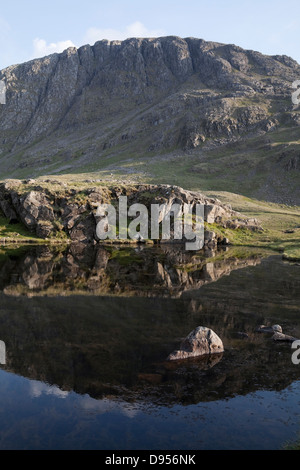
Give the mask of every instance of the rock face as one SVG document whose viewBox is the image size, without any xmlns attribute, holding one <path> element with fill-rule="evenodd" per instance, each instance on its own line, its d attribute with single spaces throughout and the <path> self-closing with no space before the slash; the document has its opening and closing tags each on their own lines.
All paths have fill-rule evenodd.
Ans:
<svg viewBox="0 0 300 470">
<path fill-rule="evenodd" d="M 176 350 L 168 356 L 167 360 L 177 360 L 200 356 L 207 355 L 224 352 L 223 342 L 215 332 L 209 328 L 201 326 L 199 326 L 188 335 L 181 344 L 179 350 Z"/>
<path fill-rule="evenodd" d="M 69 49 L 60 54 L 54 54 L 19 65 L 13 65 L 0 72 L 0 80 L 4 81 L 7 89 L 6 104 L 0 108 L 0 160 L 2 177 L 49 174 L 54 172 L 86 169 L 91 162 L 100 169 L 110 165 L 109 156 L 128 159 L 128 154 L 140 157 L 175 154 L 181 151 L 188 154 L 194 150 L 205 150 L 256 136 L 272 134 L 283 126 L 297 131 L 300 121 L 298 109 L 294 110 L 291 100 L 291 84 L 300 77 L 300 65 L 287 56 L 267 56 L 232 45 L 226 45 L 195 38 L 162 37 L 149 39 L 133 38 L 122 41 L 99 41 L 95 45 Z M 288 151 L 281 149 L 282 159 L 275 164 L 289 173 L 299 170 L 298 152 L 289 147 Z M 216 172 L 215 163 L 201 160 L 193 172 Z M 249 168 L 248 160 L 242 152 L 242 162 L 238 160 L 230 168 L 240 165 L 245 169 Z"/>
<path fill-rule="evenodd" d="M 37 184 L 31 181 L 8 180 L 0 185 L 0 206 L 5 216 L 11 221 L 20 221 L 40 238 L 53 238 L 59 234 L 69 238 L 74 242 L 87 243 L 100 241 L 97 236 L 96 227 L 98 222 L 97 209 L 98 205 L 104 203 L 112 204 L 117 207 L 120 196 L 127 196 L 128 208 L 135 203 L 143 204 L 148 210 L 148 214 L 151 214 L 151 204 L 164 205 L 165 209 L 161 216 L 162 217 L 169 211 L 173 204 L 189 204 L 193 207 L 197 204 L 204 205 L 204 220 L 221 224 L 225 227 L 229 220 L 238 221 L 238 226 L 243 226 L 253 230 L 261 229 L 258 222 L 243 217 L 228 206 L 215 199 L 209 198 L 200 193 L 188 191 L 175 186 L 165 185 L 99 186 L 92 187 L 88 184 L 81 187 L 48 182 Z M 220 244 L 227 244 L 227 239 L 209 230 L 204 230 L 205 245 L 212 248 Z"/>
</svg>

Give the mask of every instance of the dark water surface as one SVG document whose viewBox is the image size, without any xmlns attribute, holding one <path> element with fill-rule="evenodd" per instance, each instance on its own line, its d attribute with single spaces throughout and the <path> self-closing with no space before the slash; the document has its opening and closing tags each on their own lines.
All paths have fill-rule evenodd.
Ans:
<svg viewBox="0 0 300 470">
<path fill-rule="evenodd" d="M 152 450 L 243 449 L 280 449 L 289 441 L 298 439 L 300 430 L 300 365 L 293 364 L 291 343 L 276 343 L 269 335 L 255 332 L 258 325 L 280 324 L 285 333 L 300 339 L 300 265 L 285 262 L 267 252 L 233 248 L 218 252 L 189 253 L 175 247 L 148 248 L 86 247 L 75 245 L 66 249 L 24 248 L 0 253 L 0 339 L 6 345 L 6 364 L 0 365 L 0 449 L 55 449 Z M 222 338 L 225 349 L 222 355 L 169 363 L 166 358 L 189 332 L 199 325 L 210 327 Z"/>
</svg>

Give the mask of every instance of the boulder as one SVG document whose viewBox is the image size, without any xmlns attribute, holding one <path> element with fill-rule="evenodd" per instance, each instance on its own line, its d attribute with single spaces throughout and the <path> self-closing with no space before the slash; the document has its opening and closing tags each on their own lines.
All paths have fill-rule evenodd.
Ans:
<svg viewBox="0 0 300 470">
<path fill-rule="evenodd" d="M 272 338 L 274 341 L 278 341 L 293 342 L 297 340 L 298 339 L 294 337 L 289 335 L 284 334 L 279 332 L 275 332 Z"/>
<path fill-rule="evenodd" d="M 73 242 L 86 243 L 91 243 L 95 239 L 95 235 L 96 227 L 95 220 L 93 214 L 90 214 L 77 222 L 74 226 L 69 232 L 70 237 Z"/>
<path fill-rule="evenodd" d="M 201 326 L 198 326 L 184 339 L 180 346 L 179 350 L 175 350 L 168 356 L 167 360 L 176 360 L 183 359 L 200 356 L 207 355 L 224 352 L 223 342 L 215 332 L 209 328 Z"/>
<path fill-rule="evenodd" d="M 256 331 L 258 332 L 269 333 L 276 333 L 274 332 L 282 333 L 282 327 L 280 325 L 276 324 L 272 326 L 270 326 L 260 325 L 257 329 Z"/>
</svg>

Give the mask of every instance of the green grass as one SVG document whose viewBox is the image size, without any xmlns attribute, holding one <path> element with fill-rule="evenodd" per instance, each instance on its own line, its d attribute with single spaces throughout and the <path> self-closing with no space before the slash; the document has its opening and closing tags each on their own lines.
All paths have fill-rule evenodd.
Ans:
<svg viewBox="0 0 300 470">
<path fill-rule="evenodd" d="M 287 246 L 284 248 L 284 252 L 283 256 L 285 260 L 286 259 L 290 261 L 296 261 L 300 260 L 300 244 L 297 246 Z"/>
<path fill-rule="evenodd" d="M 22 243 L 30 241 L 31 242 L 36 242 L 41 241 L 36 235 L 32 233 L 28 230 L 26 228 L 23 224 L 19 223 L 15 224 L 9 224 L 9 220 L 0 214 L 0 242 L 5 239 L 6 241 Z"/>
<path fill-rule="evenodd" d="M 223 202 L 231 204 L 233 209 L 251 218 L 257 218 L 260 222 L 264 230 L 262 233 L 242 230 L 225 230 L 224 232 L 234 245 L 244 245 L 268 248 L 278 252 L 282 252 L 286 259 L 295 260 L 300 258 L 300 207 L 291 206 L 266 202 L 253 199 L 240 195 L 226 192 L 214 191 L 207 191 L 205 194 L 211 197 L 216 197 Z"/>
<path fill-rule="evenodd" d="M 280 253 L 288 260 L 300 260 L 300 207 L 271 203 L 235 193 L 221 190 L 215 191 L 198 188 L 192 188 L 199 190 L 209 197 L 218 198 L 222 203 L 231 204 L 232 208 L 244 216 L 258 219 L 263 228 L 263 232 L 256 232 L 244 228 L 236 229 L 226 229 L 216 224 L 210 224 L 208 228 L 229 239 L 231 243 L 236 246 L 267 248 Z M 109 185 L 126 185 L 126 180 L 121 183 L 113 179 L 90 183 L 85 181 L 88 175 L 62 175 L 48 178 L 59 182 L 55 183 L 44 182 L 48 177 L 37 179 L 37 183 L 53 194 L 59 195 L 73 188 L 78 191 L 75 199 L 82 204 L 86 201 L 87 195 L 86 191 L 91 185 L 106 188 L 108 199 L 110 194 Z M 46 243 L 27 230 L 22 224 L 10 225 L 5 217 L 0 216 L 0 239 L 13 242 L 31 242 Z M 58 216 L 57 223 L 57 236 L 48 242 L 66 243 L 67 239 L 65 233 L 59 229 L 61 224 Z M 140 195 L 147 200 L 154 195 L 146 191 Z M 22 191 L 27 188 L 23 184 L 18 190 Z M 182 162 L 183 167 L 188 163 Z M 165 177 L 166 184 L 169 178 Z M 168 173 L 172 176 L 171 169 Z"/>
</svg>

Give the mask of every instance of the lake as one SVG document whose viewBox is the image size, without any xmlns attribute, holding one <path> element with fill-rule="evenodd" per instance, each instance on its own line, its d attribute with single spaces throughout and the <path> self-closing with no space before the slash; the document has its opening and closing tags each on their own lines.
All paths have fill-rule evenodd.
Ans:
<svg viewBox="0 0 300 470">
<path fill-rule="evenodd" d="M 300 365 L 293 364 L 291 342 L 274 342 L 272 335 L 255 331 L 259 325 L 281 324 L 284 333 L 300 338 L 300 265 L 283 261 L 281 256 L 265 250 L 231 247 L 216 251 L 187 252 L 178 245 L 119 247 L 115 246 L 21 247 L 0 251 L 0 340 L 5 343 L 5 364 L 0 365 L 0 449 L 53 449 L 152 450 L 282 449 L 288 442 L 300 440 Z M 197 325 L 212 328 L 223 341 L 225 353 L 180 361 L 165 361 L 168 355 Z"/>
</svg>

